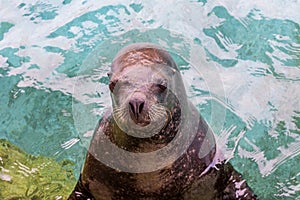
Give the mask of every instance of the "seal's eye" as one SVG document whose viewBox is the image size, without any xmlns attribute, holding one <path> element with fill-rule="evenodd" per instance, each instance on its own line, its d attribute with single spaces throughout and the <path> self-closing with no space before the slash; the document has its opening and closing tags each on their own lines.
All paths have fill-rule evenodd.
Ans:
<svg viewBox="0 0 300 200">
<path fill-rule="evenodd" d="M 164 92 L 167 88 L 167 86 L 162 84 L 158 84 L 157 87 L 159 88 L 160 92 Z"/>
<path fill-rule="evenodd" d="M 110 91 L 113 93 L 113 91 L 117 82 L 117 80 L 115 81 L 110 81 L 109 86 Z"/>
<path fill-rule="evenodd" d="M 164 80 L 160 80 L 160 79 L 156 81 L 156 85 L 155 83 L 154 85 L 156 89 L 156 91 L 161 93 L 165 91 L 167 88 L 167 82 Z"/>
</svg>

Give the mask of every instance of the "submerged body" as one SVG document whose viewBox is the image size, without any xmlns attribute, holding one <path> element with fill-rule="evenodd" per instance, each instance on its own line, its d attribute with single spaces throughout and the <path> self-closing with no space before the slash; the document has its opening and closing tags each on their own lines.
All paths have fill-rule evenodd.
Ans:
<svg viewBox="0 0 300 200">
<path fill-rule="evenodd" d="M 230 164 L 218 159 L 216 155 L 216 146 L 213 134 L 210 128 L 187 98 L 180 74 L 173 59 L 164 49 L 148 44 L 135 44 L 123 49 L 114 59 L 110 76 L 110 87 L 113 109 L 107 112 L 100 122 L 94 134 L 79 181 L 69 199 L 159 199 L 197 199 L 201 200 L 218 199 L 256 199 L 256 197 L 238 172 L 236 172 Z"/>
</svg>

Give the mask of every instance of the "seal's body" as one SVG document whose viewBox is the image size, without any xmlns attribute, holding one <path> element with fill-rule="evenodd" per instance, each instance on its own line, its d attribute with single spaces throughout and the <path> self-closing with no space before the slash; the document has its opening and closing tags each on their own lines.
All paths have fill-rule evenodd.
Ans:
<svg viewBox="0 0 300 200">
<path fill-rule="evenodd" d="M 79 181 L 69 199 L 193 199 L 257 199 L 251 190 L 229 163 L 226 164 L 216 158 L 216 144 L 211 129 L 199 114 L 194 106 L 187 100 L 185 91 L 181 77 L 174 61 L 166 51 L 156 46 L 148 44 L 135 44 L 125 48 L 117 55 L 112 64 L 112 70 L 110 74 L 110 87 L 113 108 L 104 115 L 94 134 Z"/>
</svg>

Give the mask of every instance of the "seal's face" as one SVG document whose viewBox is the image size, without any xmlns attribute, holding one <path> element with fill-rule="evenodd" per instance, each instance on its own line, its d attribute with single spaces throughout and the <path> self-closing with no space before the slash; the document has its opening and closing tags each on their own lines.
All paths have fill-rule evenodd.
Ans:
<svg viewBox="0 0 300 200">
<path fill-rule="evenodd" d="M 168 52 L 156 46 L 148 44 L 134 44 L 126 47 L 119 52 L 113 61 L 110 75 L 110 82 L 109 86 L 111 93 L 113 109 L 113 117 L 119 128 L 128 134 L 137 137 L 150 137 L 161 131 L 168 123 L 171 119 L 175 109 L 179 107 L 179 101 L 176 96 L 185 98 L 185 93 L 180 74 L 174 61 Z"/>
<path fill-rule="evenodd" d="M 129 117 L 137 124 L 141 126 L 145 126 L 149 124 L 155 113 L 151 113 L 157 104 L 162 104 L 166 96 L 167 83 L 167 79 L 158 71 L 155 72 L 154 69 L 148 66 L 131 66 L 133 67 L 125 68 L 118 76 L 112 79 L 109 86 L 111 91 L 114 102 L 114 108 L 118 110 L 118 109 L 123 108 Z"/>
<path fill-rule="evenodd" d="M 109 86 L 111 93 L 113 104 L 113 115 L 115 120 L 120 128 L 127 132 L 132 131 L 154 132 L 158 132 L 170 119 L 170 101 L 167 101 L 167 97 L 169 96 L 168 85 L 170 74 L 168 74 L 168 67 L 164 66 L 156 65 L 142 66 L 144 65 L 134 65 L 123 69 L 122 71 L 114 75 L 112 75 Z M 143 137 L 140 133 L 134 136 Z"/>
</svg>

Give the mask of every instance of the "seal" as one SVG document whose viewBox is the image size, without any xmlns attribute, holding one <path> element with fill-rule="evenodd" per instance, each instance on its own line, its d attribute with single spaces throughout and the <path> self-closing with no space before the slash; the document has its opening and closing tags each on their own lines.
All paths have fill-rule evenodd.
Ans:
<svg viewBox="0 0 300 200">
<path fill-rule="evenodd" d="M 212 199 L 256 199 L 256 196 L 238 172 L 227 162 L 218 158 L 216 145 L 213 132 L 194 106 L 188 101 L 182 79 L 176 64 L 168 52 L 160 47 L 146 43 L 137 43 L 124 48 L 117 54 L 112 63 L 111 71 L 108 75 L 110 79 L 109 87 L 112 101 L 112 109 L 106 112 L 100 121 L 94 133 L 79 180 L 69 198 L 70 200 L 79 199 L 150 199 L 201 199 L 205 200 Z"/>
</svg>

